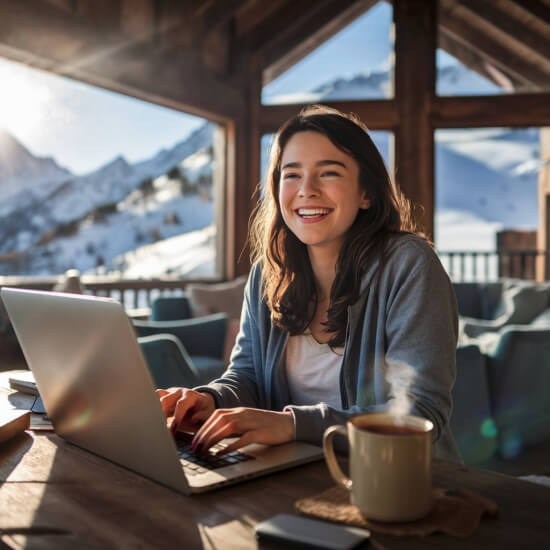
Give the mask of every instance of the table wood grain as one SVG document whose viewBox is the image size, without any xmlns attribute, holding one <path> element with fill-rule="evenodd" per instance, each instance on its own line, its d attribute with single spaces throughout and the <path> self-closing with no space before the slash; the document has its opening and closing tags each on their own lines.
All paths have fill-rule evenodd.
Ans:
<svg viewBox="0 0 550 550">
<path fill-rule="evenodd" d="M 28 534 L 4 534 L 1 540 L 11 548 L 94 548 L 196 548 L 237 550 L 258 548 L 253 532 L 254 524 L 278 513 L 294 513 L 294 502 L 300 498 L 313 495 L 333 485 L 322 461 L 205 494 L 186 497 L 66 442 L 54 434 L 46 432 L 27 432 L 0 446 L 0 529 L 12 531 L 31 529 Z M 421 538 L 374 535 L 374 548 L 398 549 L 453 548 L 491 549 L 514 548 L 548 548 L 550 529 L 550 488 L 502 475 L 445 462 L 434 461 L 434 482 L 436 486 L 473 489 L 497 502 L 501 513 L 498 519 L 485 519 L 473 536 L 467 539 L 458 539 L 439 534 Z"/>
<path fill-rule="evenodd" d="M 159 549 L 169 548 L 237 550 L 278 548 L 278 545 L 258 545 L 253 532 L 255 524 L 278 513 L 294 513 L 294 502 L 300 498 L 312 496 L 332 486 L 333 482 L 323 461 L 295 468 L 201 495 L 185 496 L 66 442 L 50 431 L 30 430 L 0 445 L 0 547 L 42 549 L 83 549 L 126 548 Z M 442 533 L 420 538 L 373 534 L 371 543 L 363 546 L 377 550 L 418 549 L 484 549 L 550 548 L 550 488 L 504 475 L 434 460 L 434 485 L 438 487 L 471 489 L 494 500 L 499 505 L 499 518 L 483 520 L 478 530 L 469 539 L 456 539 Z M 5 372 L 0 375 L 0 406 L 25 408 L 34 398 L 7 389 Z"/>
</svg>

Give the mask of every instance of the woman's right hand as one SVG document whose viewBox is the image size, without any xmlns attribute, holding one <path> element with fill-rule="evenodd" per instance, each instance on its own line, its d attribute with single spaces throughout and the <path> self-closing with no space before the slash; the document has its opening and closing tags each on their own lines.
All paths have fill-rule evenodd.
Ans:
<svg viewBox="0 0 550 550">
<path fill-rule="evenodd" d="M 215 410 L 215 404 L 214 399 L 210 394 L 179 387 L 175 387 L 167 389 L 157 389 L 156 392 L 160 399 L 161 406 L 166 418 L 173 417 L 172 421 L 169 428 L 173 435 L 179 431 L 183 431 L 192 433 L 196 432 Z"/>
</svg>

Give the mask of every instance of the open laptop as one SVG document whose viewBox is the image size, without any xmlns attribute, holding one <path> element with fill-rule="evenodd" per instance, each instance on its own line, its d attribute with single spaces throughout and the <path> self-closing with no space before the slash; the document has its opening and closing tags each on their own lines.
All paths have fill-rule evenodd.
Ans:
<svg viewBox="0 0 550 550">
<path fill-rule="evenodd" d="M 322 449 L 299 441 L 275 446 L 252 444 L 232 453 L 222 461 L 213 457 L 196 457 L 189 452 L 185 441 L 175 441 L 168 429 L 153 382 L 130 321 L 121 305 L 112 299 L 59 293 L 2 288 L 1 295 L 29 366 L 33 373 L 47 412 L 58 435 L 72 443 L 185 494 L 201 492 L 322 458 Z"/>
</svg>

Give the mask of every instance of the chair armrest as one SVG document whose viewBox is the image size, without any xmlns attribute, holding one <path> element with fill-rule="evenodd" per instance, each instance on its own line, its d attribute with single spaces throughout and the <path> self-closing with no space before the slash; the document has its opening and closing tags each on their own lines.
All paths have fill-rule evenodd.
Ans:
<svg viewBox="0 0 550 550">
<path fill-rule="evenodd" d="M 177 338 L 170 334 L 157 334 L 159 335 L 137 338 L 141 347 L 154 381 L 156 388 L 166 388 L 175 386 L 188 387 L 193 387 L 200 382 L 200 377 L 198 372 L 187 353 Z"/>
<path fill-rule="evenodd" d="M 172 334 L 179 339 L 190 356 L 208 356 L 223 359 L 228 320 L 226 313 L 218 313 L 213 315 L 176 321 L 133 321 L 134 327 L 139 337 L 155 335 L 162 333 Z"/>
<path fill-rule="evenodd" d="M 465 317 L 461 317 L 462 332 L 471 338 L 475 338 L 487 332 L 497 332 L 506 326 L 509 320 L 508 317 L 501 318 L 493 320 L 487 320 Z"/>
<path fill-rule="evenodd" d="M 188 319 L 192 317 L 192 313 L 188 295 L 186 293 L 180 296 L 171 296 L 169 297 L 161 296 L 152 301 L 150 320 L 153 321 L 175 321 Z"/>
</svg>

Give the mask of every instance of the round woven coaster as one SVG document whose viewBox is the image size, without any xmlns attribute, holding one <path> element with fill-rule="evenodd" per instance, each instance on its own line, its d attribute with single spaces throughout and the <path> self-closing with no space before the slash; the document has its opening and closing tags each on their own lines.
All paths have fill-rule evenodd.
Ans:
<svg viewBox="0 0 550 550">
<path fill-rule="evenodd" d="M 496 517 L 498 513 L 498 508 L 495 502 L 471 491 L 456 489 L 434 489 L 434 505 L 430 513 L 421 519 L 409 522 L 389 523 L 370 520 L 364 517 L 356 506 L 349 503 L 349 494 L 344 488 L 334 487 L 314 496 L 298 500 L 295 504 L 297 510 L 305 514 L 322 518 L 328 520 L 371 529 L 375 532 L 404 536 L 414 535 L 423 536 L 436 532 L 443 532 L 458 537 L 466 537 L 471 535 L 477 528 L 483 516 Z"/>
</svg>

